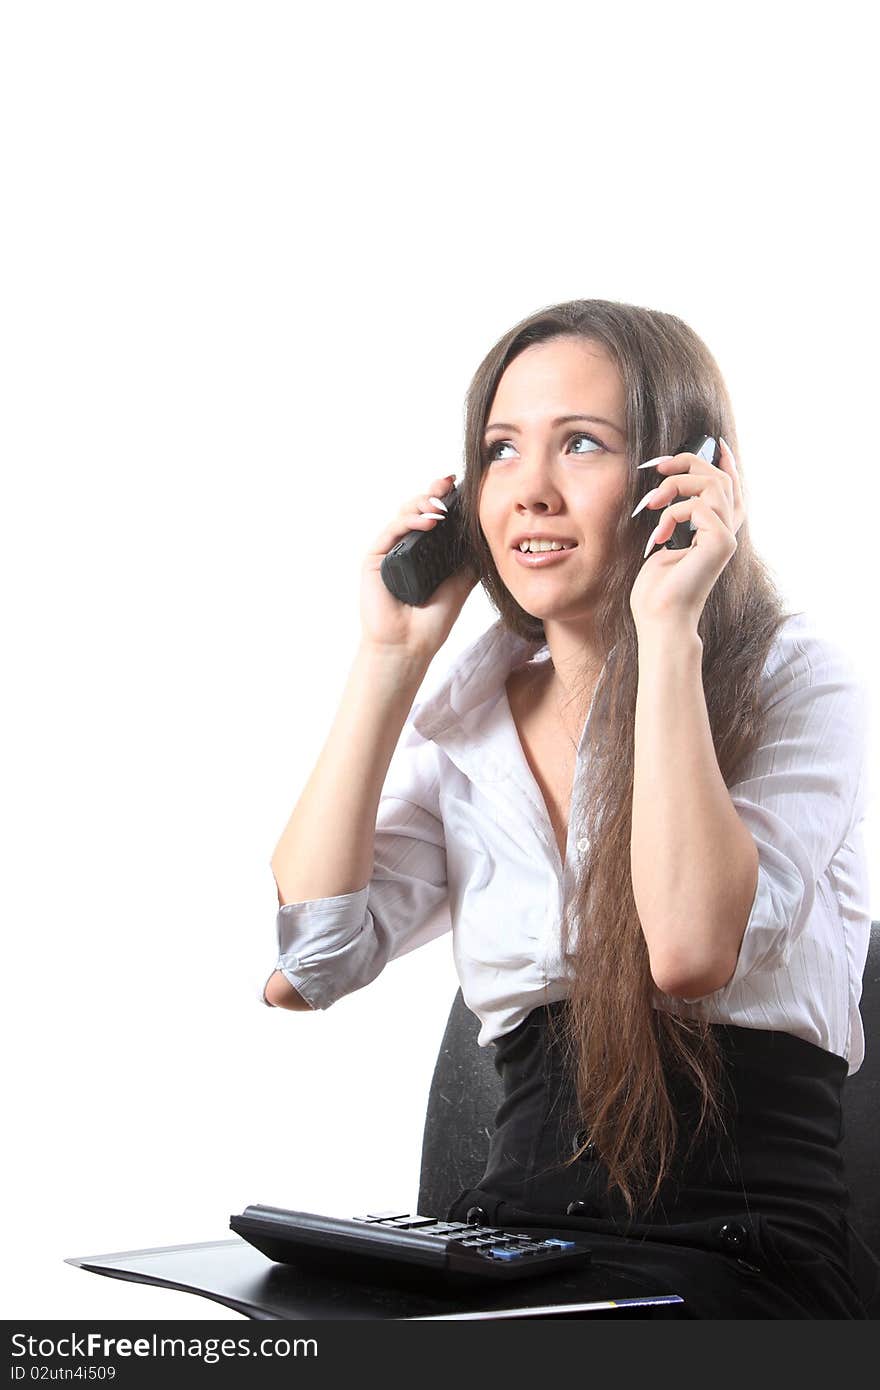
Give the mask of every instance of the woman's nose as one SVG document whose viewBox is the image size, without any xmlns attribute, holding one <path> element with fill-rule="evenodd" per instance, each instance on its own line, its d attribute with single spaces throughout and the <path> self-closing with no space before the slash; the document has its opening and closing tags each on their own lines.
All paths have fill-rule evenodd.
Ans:
<svg viewBox="0 0 880 1390">
<path fill-rule="evenodd" d="M 561 500 L 559 489 L 553 479 L 551 469 L 545 464 L 540 462 L 525 470 L 517 479 L 517 499 L 521 504 L 530 507 L 556 508 Z"/>
</svg>

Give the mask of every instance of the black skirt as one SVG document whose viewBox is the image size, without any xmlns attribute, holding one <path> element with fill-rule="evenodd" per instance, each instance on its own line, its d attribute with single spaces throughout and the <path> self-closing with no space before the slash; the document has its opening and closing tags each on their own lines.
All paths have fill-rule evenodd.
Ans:
<svg viewBox="0 0 880 1390">
<path fill-rule="evenodd" d="M 699 1318 L 863 1318 L 878 1276 L 878 1265 L 851 1233 L 847 1218 L 848 1192 L 839 1142 L 842 1130 L 841 1100 L 846 1060 L 789 1034 L 713 1024 L 724 1062 L 725 1131 L 715 1130 L 675 1165 L 654 1206 L 629 1216 L 619 1191 L 606 1192 L 607 1173 L 589 1151 L 570 1167 L 561 1166 L 585 1137 L 579 1130 L 571 1080 L 547 1021 L 567 1003 L 561 1001 L 534 1009 L 518 1027 L 495 1042 L 495 1065 L 505 1085 L 485 1172 L 477 1187 L 463 1191 L 448 1211 L 448 1220 L 464 1220 L 475 1206 L 475 1219 L 511 1229 L 528 1226 L 588 1232 L 595 1263 L 644 1279 L 646 1288 L 677 1292 L 684 1298 L 688 1316 Z M 669 1080 L 684 1139 L 690 1140 L 695 1092 L 689 1082 Z"/>
</svg>

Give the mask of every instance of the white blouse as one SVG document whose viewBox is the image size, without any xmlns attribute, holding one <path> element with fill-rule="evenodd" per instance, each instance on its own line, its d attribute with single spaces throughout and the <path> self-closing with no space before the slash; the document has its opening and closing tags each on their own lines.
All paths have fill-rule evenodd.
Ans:
<svg viewBox="0 0 880 1390">
<path fill-rule="evenodd" d="M 285 905 L 277 911 L 278 970 L 318 1010 L 375 979 L 388 962 L 449 931 L 464 1002 L 482 1020 L 477 1042 L 484 1047 L 519 1024 L 532 1008 L 566 997 L 571 973 L 560 948 L 563 911 L 574 884 L 577 859 L 589 846 L 577 827 L 570 827 L 564 865 L 541 792 L 524 755 L 504 686 L 509 672 L 528 658 L 549 659 L 547 644 L 516 637 L 499 620 L 463 652 L 434 694 L 414 704 L 393 755 L 378 808 L 373 869 L 369 884 L 357 892 Z M 734 975 L 726 986 L 695 1003 L 656 992 L 655 1006 L 717 1022 L 791 1033 L 846 1059 L 853 1073 L 864 1058 L 864 1037 L 858 1006 L 870 932 L 869 881 L 862 831 L 867 791 L 863 774 L 869 718 L 867 694 L 843 651 L 816 632 L 810 619 L 802 612 L 786 619 L 771 649 L 761 678 L 768 721 L 762 742 L 729 792 L 759 851 L 758 884 Z M 580 740 L 575 775 L 581 767 L 590 708 Z"/>
</svg>

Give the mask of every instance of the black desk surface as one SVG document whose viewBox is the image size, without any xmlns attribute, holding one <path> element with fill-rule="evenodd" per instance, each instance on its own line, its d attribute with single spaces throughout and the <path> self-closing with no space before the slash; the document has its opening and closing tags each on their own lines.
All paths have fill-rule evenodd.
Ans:
<svg viewBox="0 0 880 1390">
<path fill-rule="evenodd" d="M 330 1274 L 309 1267 L 275 1263 L 238 1236 L 217 1241 L 67 1259 L 67 1263 L 110 1277 L 163 1286 L 197 1294 L 229 1307 L 253 1319 L 272 1320 L 489 1318 L 494 1317 L 682 1317 L 684 1303 L 675 1293 L 649 1284 L 644 1277 L 607 1270 L 594 1261 L 563 1275 L 556 1274 L 489 1289 L 448 1290 L 441 1287 L 419 1290 L 407 1285 L 374 1284 L 346 1273 Z"/>
</svg>

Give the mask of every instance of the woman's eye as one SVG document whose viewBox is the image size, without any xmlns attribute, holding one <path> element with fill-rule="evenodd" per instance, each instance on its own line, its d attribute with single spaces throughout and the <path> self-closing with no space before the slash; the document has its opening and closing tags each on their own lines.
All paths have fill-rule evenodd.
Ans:
<svg viewBox="0 0 880 1390">
<path fill-rule="evenodd" d="M 592 436 L 584 433 L 579 433 L 570 437 L 572 441 L 580 439 L 586 440 L 592 443 L 599 449 L 603 448 L 602 444 Z M 585 452 L 593 452 L 589 450 Z"/>
<path fill-rule="evenodd" d="M 605 448 L 601 442 L 589 434 L 579 432 L 569 437 L 569 443 L 579 440 L 585 440 L 594 445 L 595 449 L 577 450 L 573 452 L 587 453 Z M 488 446 L 487 455 L 487 461 L 491 462 L 498 457 L 497 451 L 502 448 L 512 446 L 510 441 L 502 440 Z"/>
<path fill-rule="evenodd" d="M 497 443 L 489 445 L 487 449 L 487 461 L 493 461 L 497 456 L 497 450 L 503 447 L 510 447 L 510 441 L 498 441 Z"/>
</svg>

